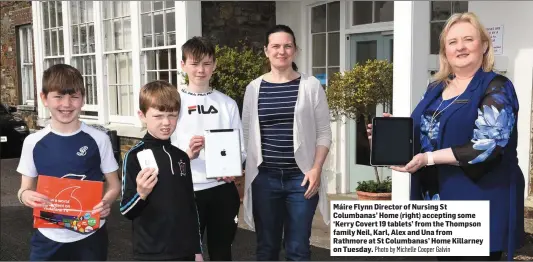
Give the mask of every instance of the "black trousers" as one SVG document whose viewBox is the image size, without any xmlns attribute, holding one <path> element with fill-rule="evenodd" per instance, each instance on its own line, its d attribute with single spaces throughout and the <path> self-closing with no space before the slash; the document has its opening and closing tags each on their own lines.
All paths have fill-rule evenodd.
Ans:
<svg viewBox="0 0 533 262">
<path fill-rule="evenodd" d="M 461 257 L 457 256 L 444 256 L 438 257 L 436 258 L 440 261 L 497 261 L 501 260 L 502 254 L 501 250 L 500 252 L 491 252 L 489 256 L 465 256 Z"/>
<path fill-rule="evenodd" d="M 237 228 L 238 224 L 238 214 L 240 206 L 240 198 L 235 183 L 231 182 L 211 188 L 195 192 L 200 222 L 200 229 L 202 240 L 204 237 L 204 233 L 207 229 L 207 247 L 210 261 L 228 261 L 232 260 L 232 253 L 231 249 Z"/>
</svg>

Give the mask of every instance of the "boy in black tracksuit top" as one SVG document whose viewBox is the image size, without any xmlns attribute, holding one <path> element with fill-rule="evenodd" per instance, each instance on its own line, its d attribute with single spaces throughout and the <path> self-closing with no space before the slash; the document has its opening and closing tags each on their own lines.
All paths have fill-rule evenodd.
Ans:
<svg viewBox="0 0 533 262">
<path fill-rule="evenodd" d="M 125 154 L 123 170 L 122 195 L 120 210 L 123 215 L 133 221 L 133 248 L 134 258 L 140 260 L 202 260 L 198 217 L 195 203 L 189 157 L 185 152 L 171 145 L 170 137 L 176 126 L 180 105 L 180 98 L 176 88 L 163 81 L 156 81 L 147 84 L 141 89 L 140 98 L 140 109 L 139 116 L 146 125 L 148 131 L 142 140 Z M 137 153 L 148 149 L 152 151 L 156 161 L 158 169 L 146 168 L 142 170 L 138 160 Z"/>
</svg>

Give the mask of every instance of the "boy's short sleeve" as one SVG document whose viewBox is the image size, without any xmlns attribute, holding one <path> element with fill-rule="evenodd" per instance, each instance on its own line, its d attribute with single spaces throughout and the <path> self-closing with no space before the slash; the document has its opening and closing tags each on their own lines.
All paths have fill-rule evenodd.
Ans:
<svg viewBox="0 0 533 262">
<path fill-rule="evenodd" d="M 37 141 L 36 142 L 35 136 L 29 135 L 24 141 L 20 158 L 19 163 L 17 168 L 17 172 L 23 175 L 30 177 L 37 177 L 38 174 L 35 165 L 33 156 L 33 152 Z"/>
<path fill-rule="evenodd" d="M 110 139 L 107 135 L 101 144 L 99 148 L 101 160 L 101 164 L 100 168 L 104 174 L 110 173 L 118 170 L 118 164 L 114 156 L 112 147 Z"/>
</svg>

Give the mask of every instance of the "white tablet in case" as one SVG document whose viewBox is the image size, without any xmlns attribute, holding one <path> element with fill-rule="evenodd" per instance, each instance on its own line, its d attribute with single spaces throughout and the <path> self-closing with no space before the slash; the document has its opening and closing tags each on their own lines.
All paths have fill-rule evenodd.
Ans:
<svg viewBox="0 0 533 262">
<path fill-rule="evenodd" d="M 204 133 L 205 142 L 204 143 L 206 171 L 206 178 L 233 177 L 242 176 L 242 160 L 240 134 L 239 129 L 215 129 L 213 130 L 206 130 Z"/>
</svg>

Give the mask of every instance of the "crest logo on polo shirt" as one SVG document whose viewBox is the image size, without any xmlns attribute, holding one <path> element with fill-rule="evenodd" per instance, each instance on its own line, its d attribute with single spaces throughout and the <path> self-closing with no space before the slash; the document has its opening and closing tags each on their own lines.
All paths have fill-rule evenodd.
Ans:
<svg viewBox="0 0 533 262">
<path fill-rule="evenodd" d="M 84 146 L 79 149 L 79 152 L 75 153 L 79 156 L 85 156 L 87 152 L 88 148 L 88 146 Z"/>
<path fill-rule="evenodd" d="M 204 106 L 205 105 L 195 105 L 191 106 L 188 106 L 188 114 L 190 115 L 194 112 L 198 112 L 198 114 L 217 114 L 218 112 L 218 110 L 212 105 L 206 110 Z"/>
</svg>

